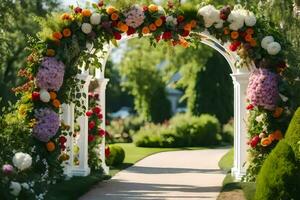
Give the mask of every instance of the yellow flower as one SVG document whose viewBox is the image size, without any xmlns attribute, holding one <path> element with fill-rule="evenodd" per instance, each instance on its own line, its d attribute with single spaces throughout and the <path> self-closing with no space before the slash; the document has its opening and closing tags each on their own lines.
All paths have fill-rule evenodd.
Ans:
<svg viewBox="0 0 300 200">
<path fill-rule="evenodd" d="M 152 12 L 157 12 L 158 10 L 158 6 L 154 4 L 150 4 L 148 7 L 149 11 Z"/>
<path fill-rule="evenodd" d="M 21 119 L 25 118 L 27 113 L 28 107 L 26 104 L 21 104 L 18 109 L 18 118 Z"/>
</svg>

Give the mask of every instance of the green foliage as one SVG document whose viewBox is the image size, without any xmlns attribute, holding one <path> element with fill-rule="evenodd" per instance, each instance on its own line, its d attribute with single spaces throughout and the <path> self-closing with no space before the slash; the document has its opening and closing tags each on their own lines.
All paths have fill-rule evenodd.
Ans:
<svg viewBox="0 0 300 200">
<path fill-rule="evenodd" d="M 176 147 L 199 146 L 207 146 L 214 145 L 218 144 L 220 139 L 218 135 L 220 131 L 220 124 L 216 118 L 212 116 L 208 115 L 202 115 L 199 117 L 194 117 L 186 115 L 177 115 L 171 119 L 169 123 L 162 125 L 157 125 L 149 124 L 139 130 L 133 137 L 134 141 L 137 146 L 148 147 Z"/>
<path fill-rule="evenodd" d="M 163 52 L 165 48 L 163 47 L 155 49 L 148 44 L 145 40 L 140 39 L 140 41 L 132 40 L 128 42 L 128 48 L 121 63 L 121 72 L 123 80 L 123 85 L 130 93 L 134 98 L 134 102 L 135 108 L 140 115 L 146 120 L 156 122 L 161 122 L 170 117 L 170 104 L 166 97 L 165 87 L 166 85 L 163 80 L 161 74 L 162 73 L 158 68 L 162 63 L 164 56 Z"/>
<path fill-rule="evenodd" d="M 300 187 L 299 180 L 300 176 L 299 167 L 299 163 L 296 162 L 295 155 L 292 148 L 286 143 L 287 142 L 282 139 L 265 161 L 257 178 L 257 184 L 255 198 L 257 200 L 268 200 L 272 199 L 277 200 L 282 200 L 299 199 L 300 195 Z"/>
<path fill-rule="evenodd" d="M 226 143 L 233 144 L 234 138 L 234 126 L 233 122 L 234 124 L 233 120 L 230 120 L 227 124 L 223 125 L 222 134 L 222 141 Z"/>
<path fill-rule="evenodd" d="M 109 156 L 106 160 L 107 165 L 112 166 L 117 166 L 122 164 L 125 158 L 125 152 L 123 148 L 121 146 L 117 145 L 110 145 L 109 147 L 110 151 L 110 155 Z"/>
</svg>

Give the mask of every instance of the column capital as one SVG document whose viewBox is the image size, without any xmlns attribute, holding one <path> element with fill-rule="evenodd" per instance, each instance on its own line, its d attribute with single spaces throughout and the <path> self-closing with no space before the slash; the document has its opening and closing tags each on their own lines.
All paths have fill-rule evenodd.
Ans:
<svg viewBox="0 0 300 200">
<path fill-rule="evenodd" d="M 248 84 L 249 80 L 250 72 L 246 73 L 237 73 L 231 74 L 231 76 L 234 82 L 236 82 L 240 84 Z"/>
</svg>

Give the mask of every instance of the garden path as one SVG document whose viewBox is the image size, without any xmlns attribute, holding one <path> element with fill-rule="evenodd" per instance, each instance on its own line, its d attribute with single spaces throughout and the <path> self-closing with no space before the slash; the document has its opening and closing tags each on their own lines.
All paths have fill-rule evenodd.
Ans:
<svg viewBox="0 0 300 200">
<path fill-rule="evenodd" d="M 138 162 L 133 166 L 122 171 L 117 174 L 110 180 L 102 182 L 97 185 L 79 200 L 178 200 L 182 199 L 187 200 L 211 200 L 216 199 L 221 189 L 222 182 L 226 174 L 220 170 L 218 166 L 218 162 L 223 155 L 229 150 L 225 148 L 220 149 L 215 149 L 184 151 L 163 152 L 152 155 Z"/>
</svg>

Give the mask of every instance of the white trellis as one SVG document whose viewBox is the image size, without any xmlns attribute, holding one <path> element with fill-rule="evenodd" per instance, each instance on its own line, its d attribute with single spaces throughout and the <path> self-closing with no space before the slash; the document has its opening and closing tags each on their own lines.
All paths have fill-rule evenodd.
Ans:
<svg viewBox="0 0 300 200">
<path fill-rule="evenodd" d="M 247 133 L 245 121 L 246 121 L 246 89 L 250 72 L 244 67 L 242 71 L 235 67 L 235 63 L 240 59 L 237 54 L 228 50 L 228 44 L 221 44 L 220 41 L 213 37 L 208 32 L 198 33 L 199 38 L 201 42 L 211 47 L 221 53 L 230 65 L 232 72 L 231 76 L 233 81 L 234 89 L 234 166 L 231 173 L 238 179 L 245 175 L 246 169 L 245 165 L 247 156 L 247 147 L 246 143 L 247 139 Z M 70 159 L 65 164 L 65 174 L 69 176 L 85 176 L 90 173 L 90 169 L 88 165 L 88 118 L 85 116 L 80 116 L 78 120 L 80 127 L 80 135 L 75 142 L 73 137 L 68 137 L 67 147 L 70 153 Z M 86 99 L 84 99 L 86 107 L 88 108 L 88 89 L 91 79 L 97 80 L 99 86 L 96 90 L 99 95 L 99 106 L 102 108 L 103 120 L 101 127 L 105 131 L 105 99 L 106 87 L 109 80 L 105 78 L 104 74 L 105 70 L 105 65 L 112 48 L 110 44 L 108 44 L 103 51 L 99 53 L 99 59 L 102 65 L 102 69 L 96 69 L 95 74 L 89 74 L 83 71 L 84 72 L 77 77 L 85 82 L 82 92 L 86 93 Z M 62 115 L 61 117 L 65 124 L 69 125 L 73 133 L 74 131 L 75 120 L 74 117 L 74 105 L 62 105 Z M 107 175 L 109 170 L 105 163 L 105 137 L 103 137 L 99 154 L 102 161 L 102 167 Z M 79 165 L 74 164 L 74 146 L 78 144 L 79 150 Z M 124 39 L 130 39 L 136 37 L 136 35 Z M 254 65 L 253 65 L 250 70 L 254 69 Z"/>
</svg>

